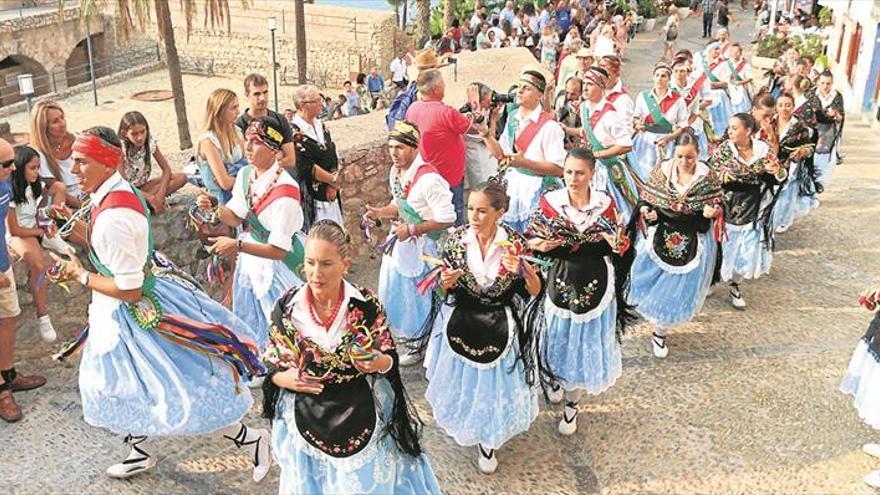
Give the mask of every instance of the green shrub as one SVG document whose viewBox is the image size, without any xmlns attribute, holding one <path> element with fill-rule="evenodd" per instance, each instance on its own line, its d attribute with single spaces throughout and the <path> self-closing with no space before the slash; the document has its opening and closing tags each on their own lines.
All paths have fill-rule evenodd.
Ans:
<svg viewBox="0 0 880 495">
<path fill-rule="evenodd" d="M 826 6 L 821 8 L 818 14 L 819 27 L 826 27 L 832 24 L 832 9 Z"/>
<path fill-rule="evenodd" d="M 755 52 L 756 55 L 760 57 L 773 58 L 777 58 L 782 55 L 787 46 L 780 36 L 774 35 L 764 35 L 758 42 Z"/>
<path fill-rule="evenodd" d="M 657 5 L 654 0 L 639 0 L 638 5 L 637 14 L 647 19 L 652 19 L 657 18 L 658 14 L 658 9 Z"/>
</svg>

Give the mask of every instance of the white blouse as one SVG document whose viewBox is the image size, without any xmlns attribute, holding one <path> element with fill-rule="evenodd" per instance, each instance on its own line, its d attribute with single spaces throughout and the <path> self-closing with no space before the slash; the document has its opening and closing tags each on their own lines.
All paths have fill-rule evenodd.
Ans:
<svg viewBox="0 0 880 495">
<path fill-rule="evenodd" d="M 477 282 L 482 288 L 486 288 L 492 285 L 497 277 L 501 267 L 505 249 L 499 245 L 508 240 L 508 235 L 506 231 L 499 226 L 496 231 L 495 237 L 492 243 L 489 247 L 484 258 L 481 251 L 480 244 L 477 238 L 474 229 L 469 228 L 462 241 L 466 248 L 466 259 L 468 268 L 474 276 Z"/>
<path fill-rule="evenodd" d="M 456 216 L 452 201 L 452 193 L 447 182 L 437 173 L 430 172 L 421 176 L 416 183 L 412 185 L 406 200 L 424 220 L 432 220 L 442 223 L 451 223 L 455 221 Z M 399 180 L 401 187 L 405 187 L 414 178 L 417 171 L 420 167 L 426 164 L 419 154 Z M 397 167 L 391 167 L 390 176 L 390 182 L 392 190 L 398 174 Z"/>
<path fill-rule="evenodd" d="M 269 204 L 257 217 L 262 224 L 270 231 L 267 243 L 286 251 L 291 249 L 293 235 L 303 227 L 303 215 L 300 202 L 289 197 L 281 197 Z M 255 179 L 251 178 L 251 188 L 256 198 L 261 197 L 273 184 L 274 177 L 279 176 L 276 185 L 287 184 L 297 186 L 296 181 L 287 173 L 283 171 L 278 175 L 278 162 Z M 232 191 L 232 198 L 225 206 L 233 212 L 239 219 L 245 219 L 249 211 L 243 188 L 244 173 L 238 173 Z M 258 242 L 251 232 L 249 235 L 252 242 Z M 255 169 L 251 169 L 251 174 L 255 173 Z"/>
<path fill-rule="evenodd" d="M 562 167 L 564 163 L 566 152 L 564 145 L 565 134 L 558 122 L 554 120 L 545 123 L 538 132 L 525 151 L 519 150 L 525 158 L 534 161 L 547 161 Z M 515 137 L 519 137 L 523 130 L 532 122 L 537 122 L 544 108 L 540 105 L 526 115 L 522 115 L 519 110 L 512 115 L 508 115 L 508 119 L 515 119 Z M 498 142 L 505 154 L 513 154 L 513 147 L 506 125 Z"/>
<path fill-rule="evenodd" d="M 563 188 L 547 193 L 545 197 L 549 204 L 558 212 L 567 217 L 579 232 L 583 232 L 590 226 L 594 224 L 605 211 L 611 203 L 611 198 L 605 192 L 591 189 L 590 194 L 590 200 L 586 207 L 580 209 L 571 204 L 570 198 L 567 189 Z"/>
<path fill-rule="evenodd" d="M 347 330 L 347 307 L 353 298 L 364 302 L 365 298 L 362 293 L 347 281 L 343 281 L 343 299 L 341 308 L 328 329 L 319 326 L 313 319 L 307 300 L 308 287 L 302 287 L 289 302 L 287 307 L 293 326 L 300 330 L 302 336 L 309 339 L 326 351 L 333 351 L 341 344 Z"/>
</svg>

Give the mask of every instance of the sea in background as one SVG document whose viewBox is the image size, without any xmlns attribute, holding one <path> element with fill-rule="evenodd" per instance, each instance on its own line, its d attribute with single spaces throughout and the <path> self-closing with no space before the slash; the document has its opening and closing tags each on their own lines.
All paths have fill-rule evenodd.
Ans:
<svg viewBox="0 0 880 495">
<path fill-rule="evenodd" d="M 394 9 L 388 4 L 386 0 L 315 0 L 315 4 L 333 5 L 337 6 L 350 7 L 362 9 L 366 9 L 386 11 L 393 11 Z M 414 13 L 413 1 L 410 1 L 410 6 L 409 11 Z M 432 4 L 439 4 L 439 0 L 432 0 Z"/>
</svg>

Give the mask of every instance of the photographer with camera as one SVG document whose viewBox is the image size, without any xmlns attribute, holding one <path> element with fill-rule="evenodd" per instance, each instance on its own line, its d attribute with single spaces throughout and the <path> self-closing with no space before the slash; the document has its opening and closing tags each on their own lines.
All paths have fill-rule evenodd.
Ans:
<svg viewBox="0 0 880 495">
<path fill-rule="evenodd" d="M 496 138 L 496 130 L 499 126 L 498 118 L 501 113 L 502 107 L 494 108 L 485 141 L 489 149 L 499 162 L 500 168 L 508 164 L 504 177 L 507 182 L 507 191 L 510 198 L 510 205 L 503 219 L 518 232 L 524 231 L 531 213 L 545 187 L 562 175 L 562 168 L 566 153 L 564 146 L 565 133 L 550 111 L 545 111 L 542 104 L 547 86 L 547 82 L 543 74 L 535 70 L 526 70 L 521 74 L 515 102 L 507 105 L 507 119 L 501 128 L 500 138 Z"/>
<path fill-rule="evenodd" d="M 436 167 L 439 173 L 448 183 L 453 196 L 453 203 L 456 213 L 456 225 L 463 225 L 465 219 L 464 205 L 465 144 L 463 136 L 470 131 L 483 134 L 489 131 L 485 123 L 479 124 L 442 101 L 445 95 L 445 84 L 440 70 L 432 69 L 421 72 L 416 80 L 420 99 L 409 106 L 406 113 L 406 120 L 416 125 L 420 131 L 419 152 L 424 161 Z"/>
<path fill-rule="evenodd" d="M 464 137 L 466 147 L 465 156 L 465 188 L 473 187 L 486 181 L 497 172 L 497 161 L 490 151 L 485 142 L 485 137 L 472 129 Z M 504 99 L 507 95 L 497 94 L 489 87 L 483 83 L 476 82 L 469 84 L 467 90 L 467 102 L 458 111 L 467 116 L 477 125 L 482 124 L 488 125 L 493 107 L 503 103 L 496 102 L 497 98 Z"/>
</svg>

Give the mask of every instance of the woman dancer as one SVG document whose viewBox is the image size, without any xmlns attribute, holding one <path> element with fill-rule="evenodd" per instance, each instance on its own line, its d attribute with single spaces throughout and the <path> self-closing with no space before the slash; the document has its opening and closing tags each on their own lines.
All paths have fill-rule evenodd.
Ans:
<svg viewBox="0 0 880 495">
<path fill-rule="evenodd" d="M 705 124 L 700 114 L 712 101 L 704 99 L 708 95 L 705 85 L 693 85 L 689 79 L 692 70 L 690 60 L 684 56 L 677 56 L 672 64 L 672 71 L 673 77 L 670 83 L 670 88 L 681 95 L 684 100 L 689 112 L 688 125 L 698 139 L 699 155 L 700 160 L 706 161 L 710 155 L 709 142 L 706 133 Z"/>
<path fill-rule="evenodd" d="M 642 200 L 637 210 L 640 220 L 649 225 L 645 236 L 637 242 L 635 261 L 633 265 L 629 301 L 643 317 L 653 325 L 652 347 L 655 357 L 665 358 L 669 351 L 666 343 L 667 331 L 670 327 L 689 321 L 700 311 L 712 281 L 717 250 L 716 229 L 712 228 L 714 218 L 716 227 L 723 228 L 721 185 L 715 172 L 698 159 L 698 141 L 692 133 L 686 132 L 677 139 L 673 157 L 654 168 L 641 193 Z"/>
<path fill-rule="evenodd" d="M 744 279 L 756 279 L 769 272 L 772 259 L 772 210 L 776 186 L 787 178 L 787 171 L 779 162 L 769 144 L 757 137 L 758 124 L 751 114 L 741 113 L 733 116 L 728 127 L 728 139 L 718 146 L 709 164 L 719 175 L 725 195 L 725 208 L 728 213 L 725 219 L 726 238 L 722 243 L 721 279 L 729 283 L 729 294 L 733 307 L 743 309 L 747 306 L 738 286 Z"/>
<path fill-rule="evenodd" d="M 818 137 L 816 113 L 820 110 L 821 103 L 811 90 L 812 84 L 808 78 L 800 74 L 790 79 L 789 90 L 794 97 L 795 107 L 792 117 L 796 118 L 810 130 L 811 142 L 814 148 L 814 152 L 802 162 L 798 176 L 798 180 L 800 188 L 795 214 L 796 219 L 807 215 L 814 209 L 818 207 L 819 201 L 817 197 L 824 189 L 818 181 L 814 161 L 815 155 L 815 147 L 818 141 Z"/>
<path fill-rule="evenodd" d="M 400 376 L 395 343 L 390 333 L 383 307 L 374 292 L 349 284 L 344 277 L 351 265 L 349 236 L 340 226 L 329 220 L 320 220 L 311 227 L 305 249 L 305 287 L 290 290 L 281 297 L 273 310 L 269 345 L 264 355 L 270 376 L 264 383 L 264 416 L 272 421 L 274 455 L 281 468 L 279 494 L 320 493 L 440 494 L 440 489 L 429 463 L 419 444 L 420 419 L 408 401 Z"/>
<path fill-rule="evenodd" d="M 773 220 L 776 233 L 783 233 L 790 228 L 795 219 L 802 186 L 801 181 L 806 179 L 812 186 L 812 175 L 801 170 L 805 165 L 805 160 L 812 156 L 813 150 L 811 130 L 793 115 L 795 101 L 793 96 L 788 93 L 782 93 L 777 99 L 775 125 L 778 138 L 777 156 L 781 164 L 788 169 L 788 177 L 782 187 L 774 207 Z"/>
<path fill-rule="evenodd" d="M 676 139 L 688 125 L 689 113 L 685 99 L 669 88 L 672 71 L 671 67 L 663 61 L 653 67 L 653 88 L 639 93 L 636 99 L 633 127 L 636 132 L 633 142 L 633 149 L 628 155 L 634 171 L 642 182 L 646 181 L 654 167 L 663 159 L 671 153 Z"/>
<path fill-rule="evenodd" d="M 495 451 L 515 435 L 527 431 L 539 412 L 537 394 L 532 385 L 535 378 L 531 350 L 532 318 L 523 318 L 525 302 L 540 293 L 542 282 L 536 270 L 519 256 L 528 253 L 525 238 L 501 222 L 509 201 L 502 185 L 491 181 L 472 188 L 468 200 L 469 225 L 460 227 L 451 234 L 443 247 L 440 287 L 448 293 L 443 306 L 428 319 L 422 341 L 430 339 L 425 364 L 428 383 L 426 397 L 438 425 L 461 446 L 478 446 L 478 468 L 487 475 L 496 471 L 498 463 Z"/>
<path fill-rule="evenodd" d="M 595 396 L 610 388 L 621 374 L 621 351 L 618 336 L 626 322 L 627 310 L 623 294 L 633 255 L 614 201 L 606 192 L 591 189 L 590 185 L 595 167 L 595 159 L 587 148 L 575 148 L 569 153 L 564 166 L 565 188 L 547 193 L 541 199 L 532 216 L 527 234 L 529 247 L 552 261 L 548 275 L 549 282 L 543 304 L 546 317 L 546 326 L 539 347 L 542 362 L 552 376 L 549 397 L 552 402 L 566 401 L 558 431 L 563 435 L 573 435 L 577 429 L 578 403 L 583 391 Z"/>
<path fill-rule="evenodd" d="M 125 460 L 106 469 L 109 477 L 126 478 L 153 468 L 157 459 L 142 446 L 148 436 L 178 436 L 218 432 L 247 450 L 254 463 L 253 479 L 260 482 L 270 467 L 268 431 L 249 428 L 239 421 L 253 404 L 248 390 L 239 386 L 239 379 L 247 379 L 263 371 L 250 328 L 154 254 L 147 203 L 143 195 L 116 171 L 123 154 L 117 134 L 107 127 L 95 127 L 82 132 L 74 142 L 72 171 L 83 192 L 92 196 L 89 258 L 97 273 L 87 272 L 74 255 L 63 261 L 57 258 L 61 281 L 77 281 L 92 292 L 88 325 L 73 344 L 68 345 L 59 357 L 67 356 L 84 343 L 79 385 L 85 422 L 127 435 L 124 442 L 132 449 Z"/>
<path fill-rule="evenodd" d="M 843 99 L 840 93 L 833 88 L 833 76 L 831 72 L 826 70 L 820 76 L 815 89 L 813 93 L 818 100 L 819 105 L 816 112 L 818 139 L 814 160 L 817 177 L 817 181 L 826 189 L 833 176 L 833 167 L 837 164 L 840 136 L 843 129 L 844 112 Z"/>
<path fill-rule="evenodd" d="M 860 304 L 869 311 L 873 312 L 874 316 L 868 327 L 867 331 L 857 345 L 839 389 L 842 393 L 854 396 L 854 406 L 860 418 L 869 426 L 876 430 L 880 428 L 880 388 L 880 382 L 876 378 L 880 369 L 880 310 L 880 285 L 875 285 L 866 290 L 860 297 Z M 864 483 L 874 488 L 880 489 L 880 470 L 874 470 L 863 479 Z M 863 446 L 863 451 L 872 457 L 880 458 L 880 444 L 874 443 L 868 443 Z"/>
</svg>

